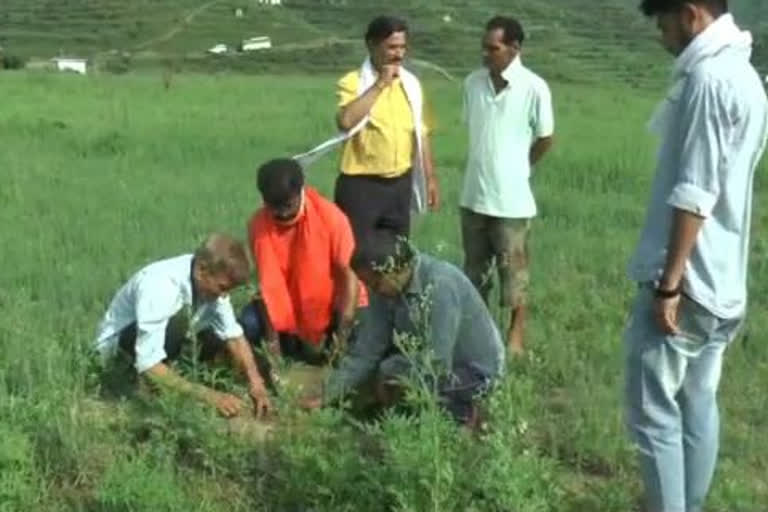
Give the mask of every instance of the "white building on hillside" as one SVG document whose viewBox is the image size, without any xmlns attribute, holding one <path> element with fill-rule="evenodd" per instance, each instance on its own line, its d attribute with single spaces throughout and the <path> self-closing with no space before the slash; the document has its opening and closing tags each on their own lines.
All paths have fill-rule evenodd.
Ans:
<svg viewBox="0 0 768 512">
<path fill-rule="evenodd" d="M 252 51 L 268 49 L 272 47 L 271 39 L 267 36 L 260 36 L 247 39 L 242 41 L 242 51 Z"/>
<path fill-rule="evenodd" d="M 70 57 L 58 57 L 53 59 L 52 59 L 59 71 L 70 71 L 82 74 L 87 74 L 87 61 L 86 59 Z"/>
<path fill-rule="evenodd" d="M 229 50 L 228 46 L 226 44 L 222 44 L 220 43 L 207 50 L 209 53 L 216 54 L 224 54 L 228 52 Z"/>
<path fill-rule="evenodd" d="M 282 0 L 257 0 L 257 3 L 261 5 L 280 5 L 282 4 Z"/>
</svg>

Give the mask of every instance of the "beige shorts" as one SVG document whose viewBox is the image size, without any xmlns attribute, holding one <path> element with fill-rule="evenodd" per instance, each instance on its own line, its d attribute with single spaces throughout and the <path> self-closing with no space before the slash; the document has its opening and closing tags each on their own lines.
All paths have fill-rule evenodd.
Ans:
<svg viewBox="0 0 768 512">
<path fill-rule="evenodd" d="M 497 271 L 500 288 L 500 306 L 505 307 L 517 307 L 526 304 L 529 281 L 528 258 L 528 241 L 530 229 L 530 219 L 515 219 L 494 217 L 476 213 L 462 207 L 461 212 L 462 235 L 465 258 L 464 268 L 467 275 L 487 302 L 489 294 L 493 286 L 493 270 Z"/>
</svg>

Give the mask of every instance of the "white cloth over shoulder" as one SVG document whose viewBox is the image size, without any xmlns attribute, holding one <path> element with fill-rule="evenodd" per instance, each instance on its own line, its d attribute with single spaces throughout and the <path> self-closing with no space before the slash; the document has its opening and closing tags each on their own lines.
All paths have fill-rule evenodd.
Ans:
<svg viewBox="0 0 768 512">
<path fill-rule="evenodd" d="M 672 72 L 673 85 L 668 92 L 666 97 L 657 107 L 648 123 L 649 131 L 659 136 L 663 137 L 671 125 L 686 83 L 686 78 L 702 60 L 713 57 L 728 47 L 748 48 L 751 55 L 752 36 L 749 31 L 741 31 L 730 13 L 722 16 L 703 33 L 692 41 L 689 45 L 676 59 Z"/>
<path fill-rule="evenodd" d="M 423 147 L 423 92 L 418 78 L 405 68 L 400 67 L 400 76 L 403 87 L 411 108 L 415 128 L 416 146 L 416 152 L 413 163 L 413 196 L 412 207 L 415 212 L 420 213 L 424 212 L 427 206 L 426 193 L 426 178 L 424 172 Z M 340 133 L 308 151 L 292 157 L 305 168 L 337 146 L 358 134 L 370 122 L 370 116 L 368 115 L 349 131 Z M 376 83 L 377 73 L 369 57 L 363 63 L 360 70 L 360 78 L 358 90 L 358 97 L 362 95 Z"/>
</svg>

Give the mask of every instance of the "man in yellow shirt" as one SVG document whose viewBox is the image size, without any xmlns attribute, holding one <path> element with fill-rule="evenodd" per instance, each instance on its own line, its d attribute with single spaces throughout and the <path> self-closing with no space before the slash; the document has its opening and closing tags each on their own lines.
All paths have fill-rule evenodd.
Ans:
<svg viewBox="0 0 768 512">
<path fill-rule="evenodd" d="M 358 243 L 364 243 L 379 230 L 387 230 L 405 236 L 409 235 L 412 204 L 412 189 L 423 179 L 427 205 L 434 211 L 439 205 L 439 191 L 433 168 L 428 126 L 423 120 L 423 109 L 421 87 L 416 78 L 401 67 L 407 48 L 407 26 L 404 21 L 389 17 L 378 17 L 370 23 L 365 38 L 369 53 L 369 64 L 373 70 L 370 86 L 363 81 L 365 68 L 348 73 L 338 83 L 339 108 L 336 121 L 341 131 L 352 132 L 364 122 L 364 126 L 346 140 L 342 149 L 341 172 L 336 184 L 335 201 L 348 216 Z"/>
</svg>

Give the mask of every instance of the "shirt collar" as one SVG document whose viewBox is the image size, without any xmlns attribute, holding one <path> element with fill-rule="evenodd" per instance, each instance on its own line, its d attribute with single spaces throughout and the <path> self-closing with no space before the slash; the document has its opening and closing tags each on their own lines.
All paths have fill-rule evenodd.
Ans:
<svg viewBox="0 0 768 512">
<path fill-rule="evenodd" d="M 501 75 L 507 82 L 511 82 L 517 75 L 522 68 L 522 64 L 521 59 L 519 53 L 508 66 L 502 71 Z"/>
<path fill-rule="evenodd" d="M 678 78 L 683 75 L 691 72 L 698 62 L 719 52 L 724 48 L 729 47 L 740 48 L 751 55 L 752 37 L 750 31 L 741 31 L 735 23 L 732 14 L 724 14 L 719 17 L 692 40 L 675 61 L 673 72 L 673 77 Z"/>
</svg>

